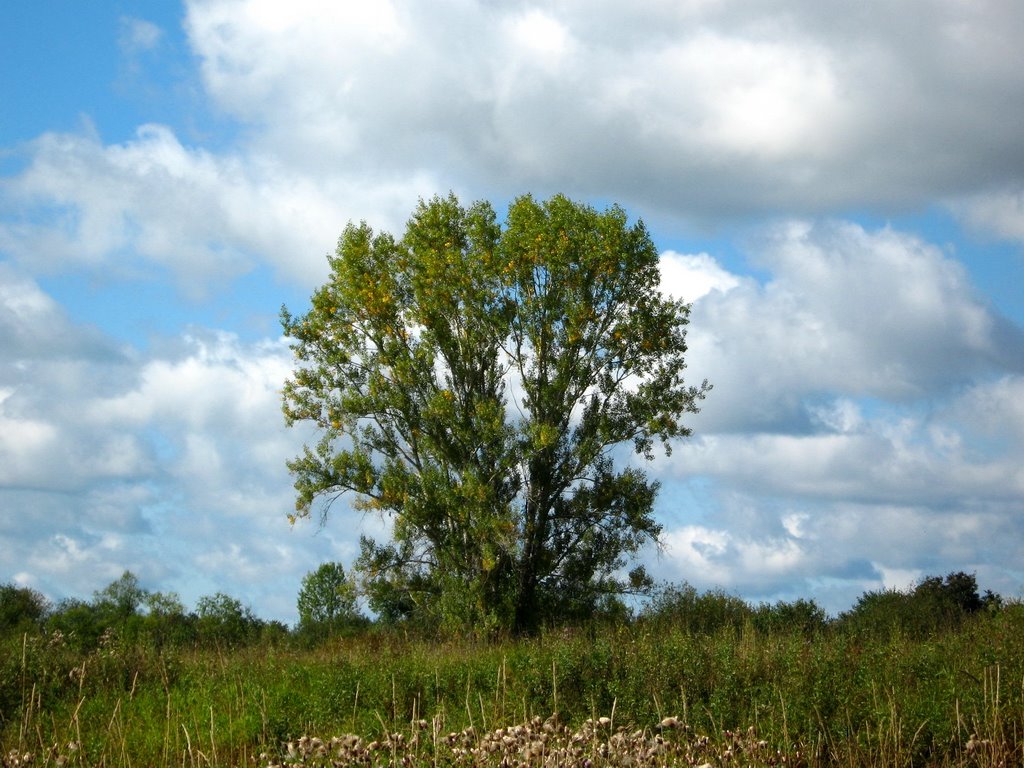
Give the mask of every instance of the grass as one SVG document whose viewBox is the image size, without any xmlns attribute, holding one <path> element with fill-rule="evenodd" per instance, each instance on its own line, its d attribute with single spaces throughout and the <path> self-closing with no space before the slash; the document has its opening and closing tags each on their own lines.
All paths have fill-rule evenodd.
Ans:
<svg viewBox="0 0 1024 768">
<path fill-rule="evenodd" d="M 959 628 L 924 638 L 827 630 L 810 635 L 795 631 L 759 632 L 750 627 L 697 634 L 665 623 L 641 622 L 615 627 L 553 631 L 533 640 L 481 643 L 469 641 L 428 642 L 370 633 L 309 650 L 270 645 L 236 650 L 148 650 L 109 642 L 84 655 L 43 636 L 12 637 L 0 651 L 0 766 L 236 766 L 368 764 L 523 765 L 684 765 L 991 766 L 1024 764 L 1024 609 L 1012 605 L 997 614 L 978 616 Z"/>
</svg>

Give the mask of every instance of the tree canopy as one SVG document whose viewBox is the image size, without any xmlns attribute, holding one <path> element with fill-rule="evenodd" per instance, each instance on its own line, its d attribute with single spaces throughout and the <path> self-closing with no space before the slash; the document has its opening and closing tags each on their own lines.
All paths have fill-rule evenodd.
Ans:
<svg viewBox="0 0 1024 768">
<path fill-rule="evenodd" d="M 601 212 L 558 195 L 541 203 L 526 195 L 512 202 L 503 227 L 486 201 L 463 207 L 453 194 L 419 202 L 401 239 L 363 224 L 348 224 L 330 261 L 331 277 L 313 294 L 310 310 L 301 316 L 282 309 L 282 328 L 293 340 L 296 366 L 282 393 L 286 423 L 313 422 L 320 438 L 289 463 L 297 492 L 295 519 L 319 512 L 323 524 L 335 499 L 351 491 L 358 509 L 381 511 L 392 523 L 392 541 L 363 540 L 357 570 L 371 607 L 384 617 L 427 617 L 454 625 L 531 630 L 548 617 L 589 611 L 604 598 L 651 584 L 641 568 L 623 574 L 628 558 L 661 533 L 652 511 L 658 486 L 620 448 L 625 445 L 646 459 L 690 433 L 681 418 L 696 412 L 710 385 L 688 386 L 683 379 L 689 306 L 661 294 L 658 252 L 641 221 L 631 224 L 617 205 Z"/>
<path fill-rule="evenodd" d="M 297 608 L 299 616 L 298 630 L 315 639 L 335 634 L 344 629 L 360 625 L 364 620 L 358 609 L 357 598 L 355 586 L 345 572 L 341 563 L 330 562 L 321 564 L 315 571 L 310 571 L 303 579 L 297 599 Z"/>
</svg>

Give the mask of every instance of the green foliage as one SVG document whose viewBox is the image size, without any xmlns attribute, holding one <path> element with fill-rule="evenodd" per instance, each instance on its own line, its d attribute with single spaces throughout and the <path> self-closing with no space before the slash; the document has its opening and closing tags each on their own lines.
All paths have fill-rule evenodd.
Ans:
<svg viewBox="0 0 1024 768">
<path fill-rule="evenodd" d="M 147 592 L 141 586 L 136 576 L 129 571 L 125 571 L 120 578 L 116 580 L 103 589 L 94 593 L 93 604 L 110 624 L 121 624 L 137 614 L 147 598 Z"/>
<path fill-rule="evenodd" d="M 761 607 L 737 629 L 720 592 L 694 602 L 680 589 L 685 607 L 705 610 L 703 624 L 719 626 L 709 633 L 649 619 L 615 625 L 546 630 L 534 639 L 486 643 L 405 641 L 399 633 L 369 632 L 303 652 L 269 645 L 176 653 L 112 642 L 83 653 L 44 635 L 5 639 L 0 647 L 0 756 L 14 749 L 37 753 L 36 764 L 60 764 L 44 757 L 53 745 L 78 744 L 72 765 L 266 765 L 303 736 L 357 735 L 380 741 L 425 719 L 420 741 L 422 764 L 430 764 L 433 746 L 470 725 L 480 733 L 558 711 L 563 722 L 580 729 L 590 717 L 610 716 L 606 734 L 646 729 L 645 739 L 654 740 L 660 719 L 672 714 L 718 755 L 713 764 L 744 764 L 736 754 L 734 735 L 754 726 L 768 758 L 750 764 L 979 766 L 1019 764 L 1024 726 L 1024 611 L 1018 603 L 968 614 L 956 628 L 932 638 L 868 636 L 836 626 L 809 633 L 798 627 L 761 632 L 756 623 Z"/>
<path fill-rule="evenodd" d="M 59 633 L 70 646 L 85 651 L 97 649 L 102 638 L 116 637 L 119 643 L 130 645 L 150 645 L 158 649 L 168 646 L 184 646 L 196 642 L 196 615 L 187 613 L 177 593 L 151 592 L 143 588 L 132 572 L 126 571 L 122 576 L 104 588 L 95 592 L 91 602 L 68 598 L 60 602 L 49 612 L 45 620 L 46 629 L 50 634 Z"/>
<path fill-rule="evenodd" d="M 197 635 L 200 642 L 218 646 L 238 646 L 251 643 L 258 639 L 263 628 L 263 622 L 257 618 L 250 608 L 242 604 L 239 600 L 218 591 L 214 595 L 201 597 L 197 602 Z"/>
<path fill-rule="evenodd" d="M 196 617 L 186 611 L 177 593 L 152 592 L 145 595 L 144 604 L 146 613 L 142 621 L 141 636 L 157 649 L 168 647 L 182 647 L 196 641 Z"/>
<path fill-rule="evenodd" d="M 83 650 L 89 650 L 97 647 L 99 639 L 106 627 L 94 605 L 75 599 L 66 599 L 58 602 L 46 621 L 46 628 L 49 633 L 59 633 L 71 646 Z"/>
<path fill-rule="evenodd" d="M 295 478 L 297 516 L 308 516 L 319 499 L 323 522 L 331 502 L 347 491 L 357 495 L 356 507 L 379 511 L 393 520 L 393 543 L 365 542 L 357 567 L 372 608 L 391 620 L 418 614 L 423 624 L 490 631 L 508 627 L 531 631 L 548 617 L 585 614 L 607 595 L 648 588 L 644 574 L 627 583 L 617 576 L 628 557 L 661 533 L 652 511 L 656 488 L 638 468 L 616 469 L 610 454 L 624 442 L 649 460 L 657 442 L 670 452 L 672 440 L 690 434 L 679 418 L 694 411 L 710 386 L 688 387 L 683 382 L 687 306 L 659 293 L 658 253 L 642 224 L 631 225 L 617 206 L 602 213 L 559 196 L 540 204 L 527 195 L 512 202 L 503 228 L 487 202 L 464 208 L 451 196 L 419 203 L 401 239 L 350 223 L 341 237 L 328 282 L 313 294 L 311 311 L 298 318 L 282 310 L 283 330 L 293 338 L 297 368 L 283 390 L 286 422 L 310 421 L 321 429 L 320 441 L 288 464 Z"/>
<path fill-rule="evenodd" d="M 811 636 L 824 630 L 828 621 L 826 612 L 814 600 L 798 599 L 793 602 L 780 601 L 773 604 L 762 604 L 754 611 L 753 624 L 762 633 L 784 633 L 796 631 Z"/>
<path fill-rule="evenodd" d="M 297 601 L 297 607 L 300 619 L 298 627 L 299 632 L 315 640 L 320 640 L 363 625 L 366 621 L 359 611 L 357 603 L 357 593 L 355 584 L 345 573 L 343 566 L 339 563 L 323 563 L 314 571 L 309 572 L 303 579 Z"/>
<path fill-rule="evenodd" d="M 714 590 L 701 594 L 690 584 L 678 585 L 661 585 L 639 615 L 642 621 L 659 626 L 671 626 L 686 632 L 711 634 L 724 629 L 740 631 L 755 613 L 742 599 L 719 590 Z"/>
<path fill-rule="evenodd" d="M 115 599 L 138 592 L 124 576 L 89 602 L 65 601 L 46 616 L 46 626 L 24 624 L 21 635 L 0 635 L 0 757 L 35 752 L 35 764 L 126 765 L 206 764 L 213 766 L 279 762 L 286 743 L 305 735 L 355 733 L 383 742 L 396 732 L 420 733 L 420 758 L 428 763 L 445 734 L 472 726 L 478 733 L 556 712 L 573 727 L 585 727 L 586 720 L 609 714 L 608 732 L 632 733 L 674 714 L 722 765 L 739 761 L 737 736 L 753 725 L 765 759 L 751 764 L 976 766 L 1017 764 L 1024 748 L 1024 606 L 978 590 L 974 576 L 959 573 L 924 579 L 909 591 L 868 593 L 849 614 L 829 622 L 812 600 L 751 606 L 721 590 L 700 594 L 690 585 L 660 587 L 635 619 L 614 596 L 600 603 L 602 613 L 576 626 L 547 627 L 532 640 L 427 640 L 378 625 L 315 645 L 288 642 L 284 624 L 260 621 L 238 601 L 222 594 L 201 599 L 196 614 L 187 614 L 176 595 L 144 591 L 142 602 Z M 156 621 L 183 622 L 186 640 L 154 643 Z M 34 616 L 39 602 L 14 589 L 1 592 Z M 115 613 L 121 625 L 105 623 Z"/>
<path fill-rule="evenodd" d="M 966 618 L 985 609 L 999 609 L 1001 598 L 989 591 L 983 596 L 979 595 L 975 575 L 956 571 L 944 577 L 926 577 L 913 588 L 906 591 L 892 590 L 870 591 L 861 596 L 851 610 L 840 615 L 840 624 L 863 633 L 885 635 L 902 634 L 922 638 L 957 628 Z"/>
<path fill-rule="evenodd" d="M 91 602 L 74 599 L 63 600 L 46 613 L 40 623 L 46 634 L 71 650 L 86 653 L 107 650 L 113 647 L 157 650 L 189 648 L 198 645 L 216 647 L 251 645 L 259 642 L 286 643 L 291 637 L 288 627 L 280 622 L 265 622 L 235 598 L 222 593 L 199 598 L 196 612 L 188 612 L 176 593 L 152 592 L 141 587 L 136 577 L 127 570 L 120 578 L 95 593 Z"/>
<path fill-rule="evenodd" d="M 49 607 L 48 602 L 44 596 L 37 591 L 27 587 L 19 587 L 12 583 L 0 585 L 0 637 L 7 635 L 16 635 L 28 630 L 36 628 L 43 619 Z"/>
</svg>

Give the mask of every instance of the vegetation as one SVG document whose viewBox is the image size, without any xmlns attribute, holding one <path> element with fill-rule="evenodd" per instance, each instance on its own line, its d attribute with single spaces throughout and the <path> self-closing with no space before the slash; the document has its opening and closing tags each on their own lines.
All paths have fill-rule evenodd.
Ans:
<svg viewBox="0 0 1024 768">
<path fill-rule="evenodd" d="M 324 563 L 315 570 L 309 573 L 303 579 L 297 602 L 299 618 L 298 633 L 313 641 L 320 641 L 365 626 L 366 620 L 358 610 L 358 597 L 356 585 L 345 573 L 341 563 Z"/>
<path fill-rule="evenodd" d="M 175 605 L 167 596 L 157 602 L 128 574 L 88 602 L 47 605 L 36 593 L 10 584 L 0 588 L 0 766 L 43 765 L 495 765 L 693 765 L 992 766 L 1024 763 L 1024 605 L 978 594 L 974 576 L 961 573 L 926 579 L 909 591 L 865 595 L 847 614 L 829 620 L 812 601 L 751 605 L 719 590 L 701 594 L 687 585 L 663 586 L 641 610 L 570 625 L 547 627 L 533 638 L 480 640 L 469 636 L 430 639 L 365 619 L 362 628 L 311 645 L 306 634 L 259 620 L 224 595 L 204 602 L 205 619 L 225 618 L 220 632 L 203 627 L 199 614 L 154 611 L 153 604 Z M 99 615 L 109 622 L 89 643 L 56 627 L 85 626 L 93 638 Z M 226 632 L 240 618 L 260 631 Z"/>
<path fill-rule="evenodd" d="M 465 209 L 453 195 L 419 203 L 401 239 L 350 223 L 341 237 L 328 282 L 313 294 L 311 311 L 299 317 L 282 310 L 283 331 L 293 339 L 297 368 L 283 390 L 286 423 L 313 422 L 323 437 L 288 465 L 295 478 L 298 516 L 308 516 L 319 499 L 323 521 L 333 500 L 346 493 L 357 494 L 357 506 L 391 516 L 393 542 L 365 541 L 357 567 L 371 606 L 380 616 L 454 630 L 533 632 L 552 617 L 586 617 L 611 596 L 644 590 L 652 584 L 641 568 L 620 576 L 628 557 L 661 533 L 652 511 L 657 488 L 638 468 L 616 469 L 612 451 L 625 444 L 649 460 L 657 443 L 670 453 L 672 441 L 691 433 L 682 423 L 710 388 L 683 383 L 689 306 L 661 295 L 658 251 L 641 223 L 630 225 L 620 207 L 601 212 L 558 195 L 541 204 L 527 195 L 512 202 L 503 228 L 490 205 L 481 201 Z"/>
</svg>

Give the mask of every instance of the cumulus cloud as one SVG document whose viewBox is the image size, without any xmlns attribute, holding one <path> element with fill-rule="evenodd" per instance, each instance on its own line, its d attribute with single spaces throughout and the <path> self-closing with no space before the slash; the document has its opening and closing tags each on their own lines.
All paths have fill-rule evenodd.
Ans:
<svg viewBox="0 0 1024 768">
<path fill-rule="evenodd" d="M 668 482 L 662 501 L 665 530 L 663 551 L 651 562 L 657 578 L 688 582 L 702 589 L 723 588 L 751 599 L 768 601 L 813 596 L 832 613 L 847 609 L 865 590 L 902 587 L 924 576 L 942 574 L 952 569 L 978 573 L 979 581 L 1006 595 L 1018 595 L 1024 578 L 1012 553 L 1022 533 L 1016 505 L 993 492 L 984 497 L 901 503 L 800 496 L 783 488 L 773 495 L 760 488 L 746 492 L 724 478 L 714 481 L 705 495 L 702 519 L 693 522 L 691 512 L 672 504 L 683 496 Z"/>
<path fill-rule="evenodd" d="M 813 224 L 796 221 L 770 229 L 751 258 L 771 276 L 764 284 L 750 277 L 724 277 L 717 265 L 705 266 L 693 283 L 701 292 L 701 280 L 711 280 L 721 287 L 702 296 L 693 309 L 690 337 L 690 368 L 698 378 L 708 377 L 717 388 L 699 418 L 703 430 L 749 429 L 752 425 L 800 431 L 808 427 L 804 398 L 838 392 L 853 396 L 909 401 L 928 392 L 962 386 L 984 371 L 1019 370 L 1024 366 L 1024 333 L 993 311 L 976 293 L 961 265 L 918 237 L 890 229 L 869 231 L 857 224 L 836 221 Z"/>
<path fill-rule="evenodd" d="M 0 224 L 0 248 L 38 270 L 76 265 L 126 275 L 146 266 L 166 269 L 194 298 L 262 263 L 309 288 L 324 275 L 323 259 L 347 220 L 366 219 L 378 227 L 399 231 L 416 198 L 453 189 L 466 196 L 504 200 L 525 191 L 602 199 L 612 191 L 619 202 L 657 216 L 722 222 L 749 213 L 813 214 L 868 207 L 911 208 L 945 198 L 979 226 L 1011 235 L 1019 231 L 1017 189 L 1024 164 L 1016 127 L 1024 121 L 1023 55 L 1012 32 L 1024 22 L 1024 11 L 986 4 L 984 12 L 954 2 L 927 8 L 908 2 L 881 24 L 854 6 L 822 16 L 818 6 L 793 0 L 760 10 L 744 3 L 634 4 L 627 8 L 463 3 L 430 9 L 400 0 L 365 5 L 302 0 L 286 14 L 261 0 L 194 0 L 186 5 L 185 29 L 213 105 L 242 124 L 241 139 L 225 150 L 188 146 L 165 125 L 143 125 L 132 140 L 108 146 L 96 134 L 46 134 L 23 148 L 28 167 L 5 182 L 0 194 L 8 212 Z M 159 44 L 160 30 L 142 19 L 122 21 L 122 43 L 134 50 Z"/>
<path fill-rule="evenodd" d="M 119 350 L 94 329 L 74 325 L 66 311 L 51 297 L 41 290 L 35 280 L 26 272 L 7 262 L 0 261 L 0 369 L 8 376 L 15 376 L 29 361 L 42 357 L 57 358 L 67 361 L 93 358 L 111 361 L 120 355 Z"/>
<path fill-rule="evenodd" d="M 710 255 L 703 253 L 695 255 L 682 254 L 670 250 L 660 253 L 661 289 L 663 293 L 691 304 L 695 301 L 704 297 L 713 291 L 724 293 L 739 286 L 741 282 L 740 278 L 724 269 Z"/>
<path fill-rule="evenodd" d="M 866 589 L 889 587 L 930 574 L 952 562 L 1012 595 L 1018 592 L 1024 577 L 1006 550 L 1006 541 L 1020 541 L 1019 499 L 1024 491 L 1024 412 L 1021 408 L 1024 349 L 1021 330 L 1002 318 L 976 294 L 962 266 L 933 245 L 889 227 L 872 231 L 846 221 L 790 223 L 768 229 L 751 257 L 767 276 L 764 281 L 733 275 L 708 256 L 663 255 L 663 288 L 695 295 L 690 336 L 690 370 L 716 385 L 694 422 L 697 434 L 656 465 L 665 487 L 660 504 L 666 527 L 665 551 L 657 567 L 663 575 L 707 587 L 720 586 L 767 599 L 814 593 L 832 610 L 841 610 Z"/>
<path fill-rule="evenodd" d="M 337 536 L 327 531 L 311 540 L 309 527 L 289 533 L 285 515 L 293 508 L 293 494 L 284 465 L 308 435 L 284 428 L 278 395 L 291 363 L 291 352 L 282 339 L 247 344 L 224 332 L 193 332 L 148 353 L 125 351 L 112 359 L 111 346 L 97 332 L 75 326 L 33 280 L 6 266 L 0 273 L 0 315 L 12 356 L 0 371 L 0 508 L 19 511 L 0 520 L 0 569 L 54 596 L 87 596 L 130 568 L 154 588 L 179 590 L 188 601 L 221 589 L 259 605 L 265 616 L 289 618 L 302 574 L 324 560 L 355 556 L 351 525 Z M 42 336 L 32 337 L 35 325 L 46 329 Z"/>
<path fill-rule="evenodd" d="M 971 226 L 978 230 L 1009 240 L 1024 243 L 1024 188 L 1018 187 L 992 191 L 963 198 L 952 204 L 953 209 Z"/>
<path fill-rule="evenodd" d="M 425 185 L 418 179 L 364 187 L 352 178 L 323 182 L 300 175 L 265 156 L 215 155 L 206 149 L 187 147 L 164 125 L 140 126 L 134 139 L 118 145 L 105 145 L 94 135 L 47 134 L 30 143 L 30 165 L 0 188 L 8 214 L 0 222 L 0 249 L 37 273 L 81 268 L 129 279 L 153 273 L 155 267 L 172 274 L 185 294 L 197 299 L 261 264 L 269 264 L 281 277 L 313 286 L 326 272 L 325 254 L 330 251 L 350 211 L 391 224 L 399 204 L 406 209 Z"/>
<path fill-rule="evenodd" d="M 1024 113 L 1019 73 L 1024 61 L 1013 31 L 1024 24 L 1023 11 L 1009 5 L 903 4 L 882 23 L 859 7 L 822 9 L 796 0 L 759 9 L 744 3 L 686 4 L 670 9 L 659 3 L 632 4 L 626 9 L 573 4 L 504 6 L 472 2 L 428 9 L 398 0 L 365 8 L 306 0 L 284 20 L 264 3 L 229 0 L 191 1 L 186 24 L 210 93 L 222 107 L 252 126 L 254 143 L 316 173 L 370 169 L 381 180 L 415 169 L 445 184 L 499 190 L 506 196 L 526 189 L 598 196 L 618 189 L 625 202 L 682 214 L 717 216 L 754 211 L 826 211 L 869 204 L 913 205 L 1016 178 L 1024 166 L 1016 129 Z"/>
</svg>

